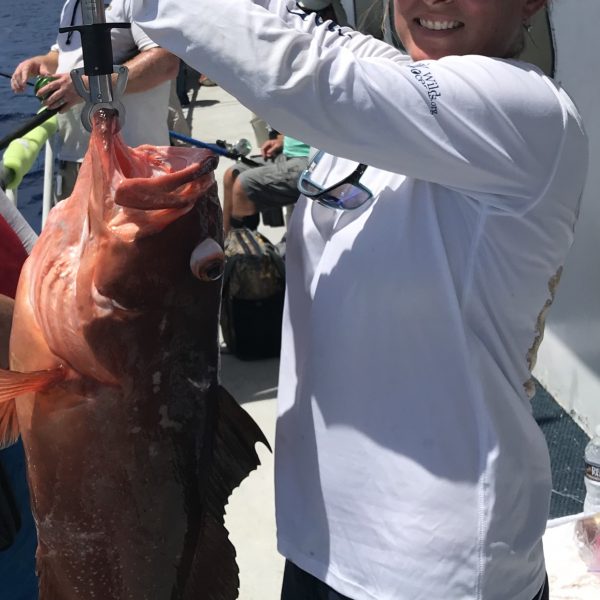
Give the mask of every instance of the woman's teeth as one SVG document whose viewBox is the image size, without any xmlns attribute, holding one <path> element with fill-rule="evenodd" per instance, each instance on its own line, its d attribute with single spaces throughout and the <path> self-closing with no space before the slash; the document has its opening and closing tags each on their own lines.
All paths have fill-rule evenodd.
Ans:
<svg viewBox="0 0 600 600">
<path fill-rule="evenodd" d="M 463 25 L 458 21 L 435 21 L 424 19 L 418 19 L 418 23 L 423 27 L 430 30 L 442 30 L 455 29 Z"/>
</svg>

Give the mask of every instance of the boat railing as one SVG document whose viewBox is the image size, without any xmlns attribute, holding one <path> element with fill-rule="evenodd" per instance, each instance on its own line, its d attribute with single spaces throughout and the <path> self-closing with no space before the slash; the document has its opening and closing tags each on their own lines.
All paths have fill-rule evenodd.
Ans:
<svg viewBox="0 0 600 600">
<path fill-rule="evenodd" d="M 50 210 L 54 202 L 54 189 L 53 185 L 54 179 L 54 151 L 50 139 L 45 144 L 44 173 L 42 208 L 42 229 L 44 226 Z"/>
<path fill-rule="evenodd" d="M 42 209 L 42 227 L 43 227 L 53 203 L 54 189 L 53 185 L 54 177 L 54 152 L 50 141 L 46 141 L 44 148 L 44 175 L 43 186 Z M 18 209 L 18 187 L 15 188 L 9 188 L 5 191 L 6 195 Z"/>
<path fill-rule="evenodd" d="M 42 228 L 45 223 L 48 214 L 53 203 L 54 155 L 51 139 L 57 129 L 57 123 L 56 116 L 51 116 L 38 125 L 24 132 L 22 136 L 14 138 L 6 147 L 0 166 L 3 182 L 6 187 L 6 194 L 18 209 L 18 192 L 20 184 L 37 160 L 42 148 L 44 148 L 44 175 L 42 209 Z"/>
</svg>

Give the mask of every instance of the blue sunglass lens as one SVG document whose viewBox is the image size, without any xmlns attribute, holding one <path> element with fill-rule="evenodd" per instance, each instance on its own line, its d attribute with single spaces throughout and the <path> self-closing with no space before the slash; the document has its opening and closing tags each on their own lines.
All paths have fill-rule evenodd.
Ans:
<svg viewBox="0 0 600 600">
<path fill-rule="evenodd" d="M 301 177 L 298 184 L 298 187 L 301 192 L 307 195 L 313 195 L 321 192 L 322 188 L 313 183 L 306 177 Z"/>
<path fill-rule="evenodd" d="M 352 209 L 357 208 L 366 202 L 372 195 L 365 190 L 350 183 L 343 184 L 322 197 L 323 201 L 329 205 L 344 209 Z"/>
</svg>

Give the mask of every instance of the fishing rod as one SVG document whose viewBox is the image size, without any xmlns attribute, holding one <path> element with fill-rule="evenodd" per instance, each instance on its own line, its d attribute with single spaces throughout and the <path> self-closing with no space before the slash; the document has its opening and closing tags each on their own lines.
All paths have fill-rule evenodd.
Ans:
<svg viewBox="0 0 600 600">
<path fill-rule="evenodd" d="M 13 131 L 0 139 L 0 151 L 3 150 L 13 141 L 24 136 L 37 127 L 45 122 L 58 112 L 59 108 L 53 109 L 45 108 L 20 125 Z M 53 80 L 53 76 L 39 76 L 34 84 L 29 84 L 34 86 L 34 90 L 36 94 L 36 98 L 41 101 L 45 100 L 46 96 L 42 95 L 37 96 L 38 92 L 48 83 Z"/>
<path fill-rule="evenodd" d="M 0 162 L 0 188 L 4 190 L 7 189 L 16 189 L 20 184 L 24 177 L 29 171 L 43 146 L 52 135 L 56 132 L 58 125 L 56 117 L 47 119 L 42 123 L 8 144 Z"/>
<path fill-rule="evenodd" d="M 12 181 L 14 177 L 14 173 L 11 169 L 7 167 L 2 163 L 0 163 L 0 189 L 4 191 Z"/>
<path fill-rule="evenodd" d="M 59 109 L 50 109 L 46 108 L 35 115 L 23 123 L 15 130 L 0 139 L 0 151 L 5 149 L 11 142 L 18 138 L 22 137 L 57 113 Z"/>
<path fill-rule="evenodd" d="M 0 71 L 0 76 L 10 79 L 12 79 L 12 75 L 10 75 L 6 73 Z M 34 87 L 35 85 L 34 83 L 28 81 L 28 82 L 25 83 L 28 85 Z"/>
<path fill-rule="evenodd" d="M 237 161 L 238 160 L 249 166 L 256 167 L 264 165 L 245 156 L 251 149 L 249 142 L 245 139 L 239 140 L 236 144 L 232 145 L 220 140 L 213 144 L 204 142 L 170 130 L 169 133 L 170 137 L 187 143 L 194 146 L 211 150 L 215 153 Z"/>
</svg>

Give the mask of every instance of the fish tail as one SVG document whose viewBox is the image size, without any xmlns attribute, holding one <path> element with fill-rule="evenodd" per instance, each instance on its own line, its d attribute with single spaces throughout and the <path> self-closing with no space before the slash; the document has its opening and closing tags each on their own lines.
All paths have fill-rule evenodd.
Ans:
<svg viewBox="0 0 600 600">
<path fill-rule="evenodd" d="M 204 518 L 188 581 L 182 599 L 191 600 L 198 598 L 205 600 L 233 600 L 238 597 L 239 573 L 235 558 L 235 550 L 228 538 L 228 533 L 224 525 L 224 515 L 225 507 L 232 492 L 260 463 L 254 444 L 261 442 L 271 450 L 267 440 L 258 426 L 246 411 L 240 407 L 234 399 L 224 388 L 220 387 L 217 431 L 212 458 L 211 473 L 207 483 Z"/>
</svg>

